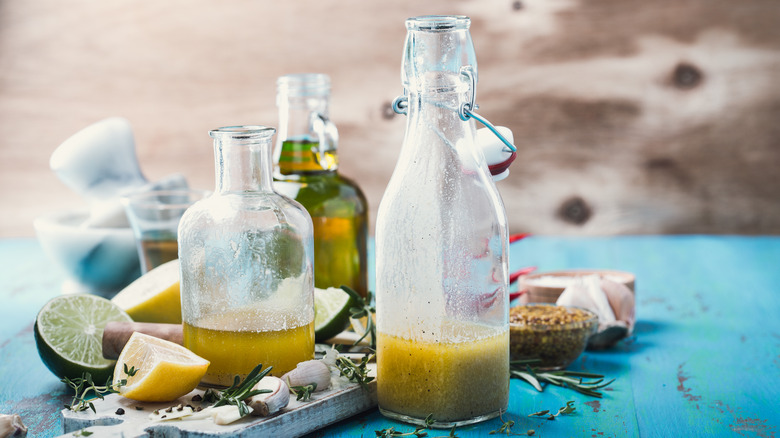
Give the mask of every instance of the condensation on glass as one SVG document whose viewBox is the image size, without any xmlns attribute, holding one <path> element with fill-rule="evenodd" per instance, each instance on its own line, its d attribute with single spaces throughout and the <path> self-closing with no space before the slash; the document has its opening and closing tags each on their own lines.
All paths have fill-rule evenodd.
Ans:
<svg viewBox="0 0 780 438">
<path fill-rule="evenodd" d="M 376 228 L 376 275 L 378 346 L 378 406 L 385 416 L 421 425 L 426 416 L 432 413 L 436 428 L 467 424 L 493 418 L 507 408 L 509 381 L 508 274 L 506 213 L 480 148 L 475 143 L 476 128 L 473 119 L 461 118 L 463 102 L 473 102 L 478 66 L 469 32 L 470 19 L 462 16 L 428 16 L 409 19 L 401 73 L 407 102 L 402 109 L 408 114 L 406 132 L 398 162 L 380 204 Z"/>
<path fill-rule="evenodd" d="M 203 384 L 218 386 L 231 385 L 234 375 L 244 376 L 257 365 L 273 366 L 272 374 L 280 376 L 301 361 L 312 359 L 314 354 L 313 303 L 313 235 L 311 217 L 300 204 L 274 192 L 272 184 L 272 136 L 276 130 L 263 126 L 231 126 L 209 131 L 214 140 L 216 183 L 215 193 L 190 207 L 181 220 L 178 237 L 181 268 L 181 291 L 185 346 L 211 362 Z"/>
</svg>

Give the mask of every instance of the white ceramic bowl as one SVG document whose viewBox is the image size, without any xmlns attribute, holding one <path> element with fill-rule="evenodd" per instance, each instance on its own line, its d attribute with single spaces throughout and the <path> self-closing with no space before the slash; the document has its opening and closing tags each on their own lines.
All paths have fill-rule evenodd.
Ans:
<svg viewBox="0 0 780 438">
<path fill-rule="evenodd" d="M 61 266 L 77 285 L 76 290 L 108 296 L 118 291 L 140 276 L 140 264 L 135 239 L 131 228 L 96 228 L 79 226 L 87 219 L 87 211 L 68 211 L 39 217 L 33 222 L 37 237 L 44 251 L 51 260 Z"/>
</svg>

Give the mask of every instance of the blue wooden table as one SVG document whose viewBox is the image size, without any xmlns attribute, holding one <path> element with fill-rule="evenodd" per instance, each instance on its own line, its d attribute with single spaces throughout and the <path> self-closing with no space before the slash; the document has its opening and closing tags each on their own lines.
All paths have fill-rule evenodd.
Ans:
<svg viewBox="0 0 780 438">
<path fill-rule="evenodd" d="M 599 373 L 618 379 L 605 391 L 603 399 L 594 399 L 563 388 L 549 386 L 540 394 L 524 382 L 512 380 L 509 410 L 502 418 L 516 421 L 511 432 L 525 434 L 530 428 L 540 437 L 709 436 L 775 437 L 780 430 L 780 237 L 648 236 L 642 237 L 570 238 L 532 237 L 511 245 L 511 269 L 533 265 L 544 271 L 573 268 L 604 268 L 630 271 L 636 274 L 637 322 L 634 336 L 607 352 L 586 352 L 569 368 Z M 8 239 L 0 241 L 0 413 L 20 413 L 32 436 L 54 437 L 62 433 L 59 412 L 67 397 L 66 388 L 40 363 L 31 329 L 36 314 L 46 301 L 59 293 L 64 274 L 49 262 L 34 239 Z M 415 428 L 388 420 L 373 410 L 318 432 L 312 436 L 376 436 L 374 431 L 393 426 L 404 432 Z M 570 400 L 575 401 L 576 413 L 550 421 L 526 416 L 542 409 L 556 410 Z M 459 428 L 456 432 L 459 437 L 484 436 L 502 425 L 498 418 L 476 426 Z M 433 431 L 431 437 L 448 433 Z"/>
</svg>

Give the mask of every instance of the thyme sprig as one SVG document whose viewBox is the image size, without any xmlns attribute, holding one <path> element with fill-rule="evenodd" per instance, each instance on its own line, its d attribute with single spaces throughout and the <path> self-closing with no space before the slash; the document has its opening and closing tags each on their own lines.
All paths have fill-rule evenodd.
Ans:
<svg viewBox="0 0 780 438">
<path fill-rule="evenodd" d="M 373 359 L 374 354 L 365 354 L 362 358 L 359 364 L 355 364 L 351 359 L 343 356 L 338 356 L 335 363 L 339 370 L 341 376 L 345 376 L 350 381 L 359 384 L 362 388 L 368 390 L 367 384 L 375 379 L 374 377 L 368 375 L 369 370 L 367 366 L 369 362 Z"/>
<path fill-rule="evenodd" d="M 433 418 L 433 414 L 429 414 L 424 421 L 424 425 L 416 427 L 413 431 L 407 432 L 396 431 L 394 427 L 386 428 L 376 431 L 375 432 L 377 438 L 410 437 L 413 436 L 419 438 L 424 437 L 428 437 L 428 433 L 426 431 L 437 421 Z M 454 425 L 450 430 L 449 434 L 445 436 L 433 437 L 431 438 L 457 438 L 455 432 L 456 428 Z"/>
<path fill-rule="evenodd" d="M 357 292 L 347 286 L 343 285 L 340 288 L 347 293 L 355 302 L 355 306 L 350 308 L 351 318 L 355 319 L 366 318 L 366 329 L 363 335 L 352 345 L 356 345 L 369 335 L 370 335 L 369 344 L 371 349 L 376 349 L 376 328 L 373 320 L 373 316 L 376 311 L 375 306 L 371 305 L 373 293 L 368 290 L 365 298 L 361 297 Z"/>
<path fill-rule="evenodd" d="M 562 415 L 568 415 L 573 413 L 577 409 L 572 405 L 576 402 L 572 401 L 568 401 L 564 407 L 559 408 L 558 412 L 552 415 L 549 410 L 545 410 L 533 413 L 528 415 L 530 417 L 542 417 L 548 420 L 555 420 L 555 417 Z"/>
<path fill-rule="evenodd" d="M 75 393 L 70 404 L 64 406 L 71 411 L 78 412 L 90 409 L 96 413 L 96 410 L 92 400 L 97 399 L 103 400 L 105 394 L 115 393 L 119 392 L 119 387 L 127 385 L 127 379 L 121 379 L 115 382 L 109 377 L 104 386 L 99 386 L 94 383 L 91 373 L 85 371 L 80 378 L 69 379 L 65 377 L 60 380 L 73 389 Z M 123 364 L 123 368 L 124 374 L 130 377 L 134 376 L 138 371 L 134 366 L 128 369 L 127 364 Z"/>
<path fill-rule="evenodd" d="M 564 370 L 556 371 L 542 371 L 535 367 L 531 367 L 531 364 L 539 361 L 537 360 L 527 360 L 523 361 L 514 361 L 510 362 L 510 377 L 514 377 L 522 379 L 531 384 L 538 391 L 542 393 L 543 389 L 540 382 L 545 382 L 557 386 L 569 388 L 586 395 L 599 398 L 604 395 L 598 390 L 611 384 L 615 379 L 610 380 L 605 382 L 603 375 L 593 373 Z"/>
<path fill-rule="evenodd" d="M 297 396 L 296 401 L 310 401 L 312 393 L 316 390 L 317 386 L 317 382 L 313 382 L 307 385 L 295 386 L 289 386 L 290 391 Z M 288 386 L 289 384 L 289 377 L 288 379 Z"/>
<path fill-rule="evenodd" d="M 263 365 L 259 364 L 252 370 L 242 382 L 239 376 L 235 376 L 233 384 L 229 387 L 220 391 L 209 389 L 205 392 L 203 397 L 206 402 L 214 402 L 214 407 L 226 405 L 236 405 L 242 418 L 250 413 L 250 409 L 244 400 L 259 394 L 272 392 L 268 389 L 256 390 L 252 389 L 257 383 L 271 371 L 272 367 L 270 366 L 264 370 L 262 369 Z"/>
<path fill-rule="evenodd" d="M 514 427 L 515 423 L 513 420 L 508 420 L 504 421 L 502 416 L 502 412 L 499 412 L 499 418 L 502 423 L 498 430 L 493 430 L 489 432 L 490 435 L 497 434 L 504 434 L 508 436 L 511 435 L 520 435 L 511 432 L 511 428 Z"/>
</svg>

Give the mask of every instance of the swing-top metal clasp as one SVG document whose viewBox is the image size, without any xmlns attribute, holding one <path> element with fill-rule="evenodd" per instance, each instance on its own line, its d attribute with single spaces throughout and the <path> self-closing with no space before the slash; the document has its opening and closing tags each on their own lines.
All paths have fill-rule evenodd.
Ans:
<svg viewBox="0 0 780 438">
<path fill-rule="evenodd" d="M 498 131 L 494 125 L 485 118 L 473 111 L 479 107 L 476 103 L 476 89 L 477 79 L 472 66 L 468 65 L 460 68 L 460 74 L 466 76 L 469 82 L 470 90 L 470 95 L 469 102 L 465 102 L 461 103 L 458 109 L 458 114 L 461 120 L 466 121 L 470 118 L 473 118 L 485 126 L 508 147 L 510 152 L 514 153 L 518 150 L 507 138 Z M 403 115 L 407 115 L 408 111 L 408 100 L 406 88 L 404 94 L 396 98 L 392 104 L 392 108 L 395 113 Z"/>
</svg>

